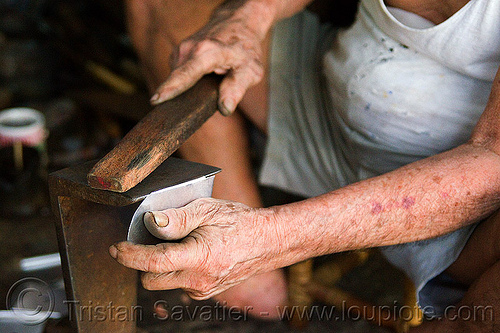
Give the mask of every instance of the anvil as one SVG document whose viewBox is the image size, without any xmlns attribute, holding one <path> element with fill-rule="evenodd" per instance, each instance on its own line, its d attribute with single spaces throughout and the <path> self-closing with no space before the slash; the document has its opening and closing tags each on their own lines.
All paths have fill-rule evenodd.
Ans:
<svg viewBox="0 0 500 333">
<path fill-rule="evenodd" d="M 127 239 L 127 231 L 133 215 L 140 203 L 152 193 L 190 182 L 199 178 L 212 176 L 218 172 L 218 168 L 174 158 L 168 156 L 215 112 L 218 81 L 207 76 L 188 92 L 171 101 L 158 106 L 148 115 L 99 163 L 89 162 L 52 173 L 49 177 L 49 185 L 53 209 L 60 218 L 56 223 L 56 228 L 66 290 L 74 325 L 78 332 L 136 332 L 135 318 L 107 318 L 107 309 L 123 309 L 128 317 L 133 311 L 137 295 L 137 271 L 122 266 L 110 257 L 108 250 L 110 245 Z"/>
</svg>

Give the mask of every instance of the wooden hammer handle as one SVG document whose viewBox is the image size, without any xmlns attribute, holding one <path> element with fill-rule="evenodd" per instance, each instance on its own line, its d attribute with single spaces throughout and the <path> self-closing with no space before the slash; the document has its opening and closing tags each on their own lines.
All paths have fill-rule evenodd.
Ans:
<svg viewBox="0 0 500 333">
<path fill-rule="evenodd" d="M 208 119 L 212 116 L 217 109 L 217 103 L 219 79 L 213 75 L 203 77 L 194 87 L 181 95 L 157 106 L 147 115 L 119 142 L 117 146 L 96 164 L 87 175 L 88 184 L 93 188 L 102 189 L 118 192 L 125 192 L 139 183 L 163 162 L 167 158 Z"/>
</svg>

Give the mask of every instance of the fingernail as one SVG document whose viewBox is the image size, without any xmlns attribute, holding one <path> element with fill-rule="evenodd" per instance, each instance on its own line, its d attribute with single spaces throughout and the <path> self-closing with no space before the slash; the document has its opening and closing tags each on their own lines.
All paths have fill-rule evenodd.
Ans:
<svg viewBox="0 0 500 333">
<path fill-rule="evenodd" d="M 151 97 L 150 102 L 153 103 L 157 102 L 160 96 L 158 93 L 156 93 Z"/>
<path fill-rule="evenodd" d="M 114 245 L 113 245 L 109 247 L 109 252 L 111 256 L 115 259 L 116 259 L 118 254 L 118 250 L 116 246 Z"/>
<path fill-rule="evenodd" d="M 222 114 L 226 116 L 231 115 L 234 111 L 235 108 L 234 103 L 233 101 L 228 99 L 229 100 L 225 100 L 220 103 L 220 107 Z"/>
<path fill-rule="evenodd" d="M 165 227 L 168 225 L 169 221 L 168 216 L 163 213 L 158 212 L 152 213 L 154 212 L 146 212 L 144 215 L 144 222 L 157 224 L 156 225 L 159 227 Z"/>
</svg>

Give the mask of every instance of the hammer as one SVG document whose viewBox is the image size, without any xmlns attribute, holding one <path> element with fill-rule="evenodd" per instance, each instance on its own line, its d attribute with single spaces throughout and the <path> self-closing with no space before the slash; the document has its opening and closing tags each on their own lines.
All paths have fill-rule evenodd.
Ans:
<svg viewBox="0 0 500 333">
<path fill-rule="evenodd" d="M 181 95 L 157 106 L 147 115 L 120 141 L 118 145 L 96 164 L 87 175 L 88 184 L 93 188 L 119 192 L 125 192 L 139 183 L 163 162 L 167 158 L 209 118 L 213 115 L 217 108 L 218 87 L 219 79 L 214 75 L 209 75 L 204 77 L 193 87 Z"/>
</svg>

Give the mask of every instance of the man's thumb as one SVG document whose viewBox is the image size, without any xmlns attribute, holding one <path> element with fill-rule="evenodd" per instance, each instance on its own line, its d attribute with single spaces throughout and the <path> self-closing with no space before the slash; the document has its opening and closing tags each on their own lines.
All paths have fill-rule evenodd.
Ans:
<svg viewBox="0 0 500 333">
<path fill-rule="evenodd" d="M 178 209 L 169 209 L 161 211 L 154 211 L 146 212 L 143 217 L 144 225 L 152 235 L 161 239 L 168 240 L 175 240 L 183 238 L 189 234 L 193 230 L 198 227 L 199 221 L 191 214 L 187 212 L 185 208 L 180 208 Z"/>
</svg>

